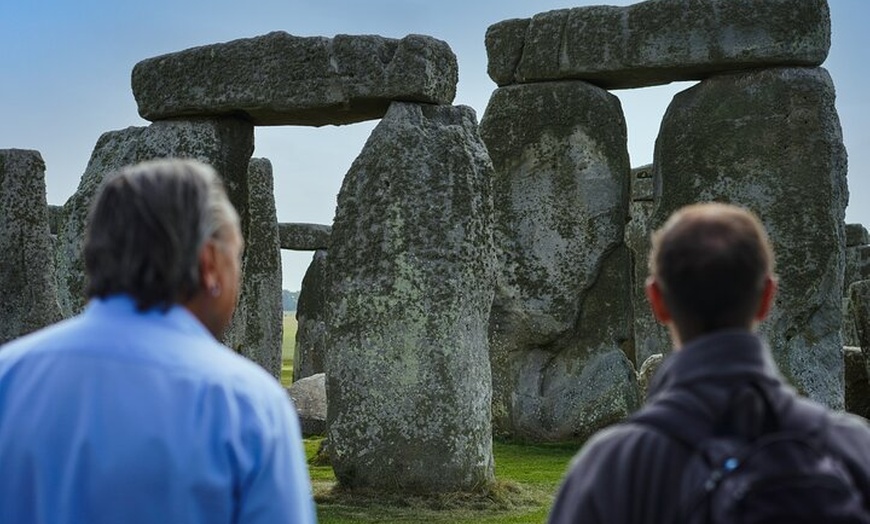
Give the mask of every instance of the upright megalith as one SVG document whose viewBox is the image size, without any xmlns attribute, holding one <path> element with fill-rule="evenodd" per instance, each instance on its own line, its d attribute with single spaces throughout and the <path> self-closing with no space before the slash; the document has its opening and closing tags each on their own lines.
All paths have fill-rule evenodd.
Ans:
<svg viewBox="0 0 870 524">
<path fill-rule="evenodd" d="M 655 210 L 656 196 L 659 184 L 654 176 L 655 172 L 651 164 L 631 170 L 631 194 L 629 206 L 629 219 L 625 231 L 625 241 L 630 251 L 632 271 L 631 295 L 633 317 L 634 359 L 635 367 L 639 370 L 647 359 L 653 355 L 670 352 L 671 345 L 667 329 L 655 319 L 645 294 L 645 285 L 649 272 L 649 252 L 651 248 L 651 235 L 653 231 L 649 222 Z"/>
<path fill-rule="evenodd" d="M 0 276 L 0 344 L 4 343 L 60 320 L 60 312 L 57 300 L 54 265 L 51 244 L 45 182 L 45 165 L 39 151 L 13 149 L 0 150 Z"/>
<path fill-rule="evenodd" d="M 775 68 L 713 77 L 675 96 L 665 115 L 655 149 L 654 169 L 662 184 L 661 198 L 652 221 L 657 228 L 676 208 L 700 201 L 723 201 L 742 205 L 756 212 L 764 222 L 776 250 L 779 294 L 769 320 L 761 325 L 782 372 L 800 392 L 833 408 L 843 408 L 843 361 L 841 329 L 841 306 L 844 259 L 844 214 L 848 196 L 846 184 L 846 155 L 834 102 L 834 89 L 828 73 L 822 68 Z"/>
<path fill-rule="evenodd" d="M 493 380 L 493 413 L 496 432 L 533 440 L 582 440 L 604 426 L 622 418 L 638 405 L 635 371 L 626 354 L 633 353 L 629 254 L 623 239 L 628 208 L 629 168 L 625 122 L 618 99 L 599 88 L 578 81 L 510 86 L 494 91 L 481 124 L 481 134 L 496 168 L 493 183 L 499 263 L 497 285 L 490 321 L 490 350 Z"/>
<path fill-rule="evenodd" d="M 282 281 L 279 239 L 271 162 L 263 158 L 250 159 L 247 175 L 248 196 L 245 230 L 245 251 L 242 268 L 243 280 L 241 288 L 240 301 L 225 339 L 228 346 L 257 363 L 277 378 L 281 376 L 282 344 Z"/>
<path fill-rule="evenodd" d="M 133 70 L 132 84 L 140 115 L 149 120 L 195 116 L 242 115 L 256 125 L 339 125 L 383 117 L 392 100 L 442 104 L 450 104 L 455 95 L 458 72 L 456 57 L 446 43 L 428 36 L 410 35 L 398 40 L 372 35 L 338 35 L 333 38 L 292 36 L 284 32 L 273 32 L 265 35 L 195 48 L 148 59 L 137 64 Z"/>
<path fill-rule="evenodd" d="M 471 108 L 394 103 L 372 134 L 346 176 L 340 191 L 327 261 L 328 286 L 327 301 L 328 349 L 326 356 L 330 457 L 339 483 L 344 487 L 424 493 L 484 489 L 494 481 L 490 413 L 491 386 L 486 325 L 493 296 L 494 249 L 492 239 L 491 163 L 479 134 Z"/>
<path fill-rule="evenodd" d="M 826 0 L 649 0 L 624 7 L 598 6 L 564 9 L 541 13 L 529 19 L 512 19 L 491 26 L 485 35 L 490 77 L 499 85 L 573 79 L 586 81 L 608 88 L 642 87 L 682 80 L 700 80 L 717 73 L 775 66 L 819 66 L 826 58 L 830 45 L 830 14 Z"/>
<path fill-rule="evenodd" d="M 293 381 L 324 372 L 324 358 L 327 343 L 326 308 L 326 272 L 327 250 L 318 250 L 314 254 L 311 262 L 303 278 L 296 311 L 297 325 L 296 340 L 293 363 Z"/>
<path fill-rule="evenodd" d="M 134 127 L 105 133 L 99 138 L 77 190 L 64 205 L 62 224 L 57 243 L 59 295 L 64 316 L 70 316 L 79 312 L 86 302 L 84 265 L 82 249 L 88 212 L 95 195 L 106 176 L 125 166 L 156 158 L 172 157 L 197 159 L 213 166 L 223 178 L 230 199 L 242 217 L 243 233 L 247 236 L 245 229 L 248 197 L 247 180 L 248 162 L 253 150 L 253 126 L 248 122 L 234 118 L 218 118 L 157 122 L 147 127 Z"/>
</svg>

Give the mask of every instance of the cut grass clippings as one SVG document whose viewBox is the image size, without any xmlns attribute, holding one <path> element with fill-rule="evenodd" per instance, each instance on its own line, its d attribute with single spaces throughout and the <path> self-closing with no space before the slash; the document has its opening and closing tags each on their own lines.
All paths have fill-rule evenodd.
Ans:
<svg viewBox="0 0 870 524">
<path fill-rule="evenodd" d="M 337 487 L 331 467 L 312 463 L 322 438 L 306 439 L 306 450 L 309 460 L 309 468 L 318 510 L 318 521 L 327 524 L 338 524 L 364 522 L 443 523 L 471 524 L 482 523 L 502 524 L 543 522 L 546 518 L 556 490 L 578 446 L 560 445 L 526 445 L 510 443 L 494 443 L 497 480 L 491 488 L 475 493 L 448 493 L 430 496 L 417 496 L 400 493 L 389 494 L 358 490 L 344 490 Z"/>
</svg>

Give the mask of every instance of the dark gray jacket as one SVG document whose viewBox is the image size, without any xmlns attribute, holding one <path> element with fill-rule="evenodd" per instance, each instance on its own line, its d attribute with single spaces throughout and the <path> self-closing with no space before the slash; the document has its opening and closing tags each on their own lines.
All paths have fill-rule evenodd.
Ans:
<svg viewBox="0 0 870 524">
<path fill-rule="evenodd" d="M 682 473 L 691 453 L 687 447 L 647 425 L 628 422 L 607 428 L 593 436 L 574 459 L 551 511 L 549 522 L 553 524 L 573 523 L 594 524 L 659 524 L 673 522 L 677 511 Z M 783 383 L 768 349 L 756 335 L 743 331 L 726 331 L 696 339 L 667 358 L 653 379 L 644 410 L 673 410 L 668 401 L 677 389 L 683 389 L 693 401 L 689 416 L 699 427 L 713 429 L 735 392 L 750 381 L 760 381 L 771 386 L 771 401 L 777 413 L 785 419 L 794 414 L 794 403 L 808 401 L 798 397 L 793 389 Z M 832 415 L 826 438 L 827 444 L 834 453 L 841 457 L 853 476 L 854 481 L 864 494 L 865 504 L 870 508 L 870 426 L 865 419 L 847 414 L 837 413 Z M 687 415 L 679 414 L 680 420 L 685 420 Z"/>
</svg>

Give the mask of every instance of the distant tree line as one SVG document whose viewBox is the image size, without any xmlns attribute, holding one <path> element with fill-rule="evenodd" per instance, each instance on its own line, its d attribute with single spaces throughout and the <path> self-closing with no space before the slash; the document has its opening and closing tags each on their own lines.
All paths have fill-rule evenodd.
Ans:
<svg viewBox="0 0 870 524">
<path fill-rule="evenodd" d="M 282 303 L 284 311 L 295 311 L 297 307 L 297 303 L 300 291 L 294 291 L 282 290 Z"/>
</svg>

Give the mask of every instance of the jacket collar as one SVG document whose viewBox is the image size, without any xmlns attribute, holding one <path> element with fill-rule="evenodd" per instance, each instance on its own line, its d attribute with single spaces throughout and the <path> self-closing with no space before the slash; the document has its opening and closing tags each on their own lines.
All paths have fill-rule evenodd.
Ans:
<svg viewBox="0 0 870 524">
<path fill-rule="evenodd" d="M 781 377 L 772 357 L 769 349 L 759 336 L 747 330 L 725 330 L 701 337 L 684 346 L 667 357 L 655 375 L 650 385 L 648 397 L 652 397 L 660 391 L 698 381 L 729 379 L 740 377 L 754 377 L 779 382 Z"/>
</svg>

